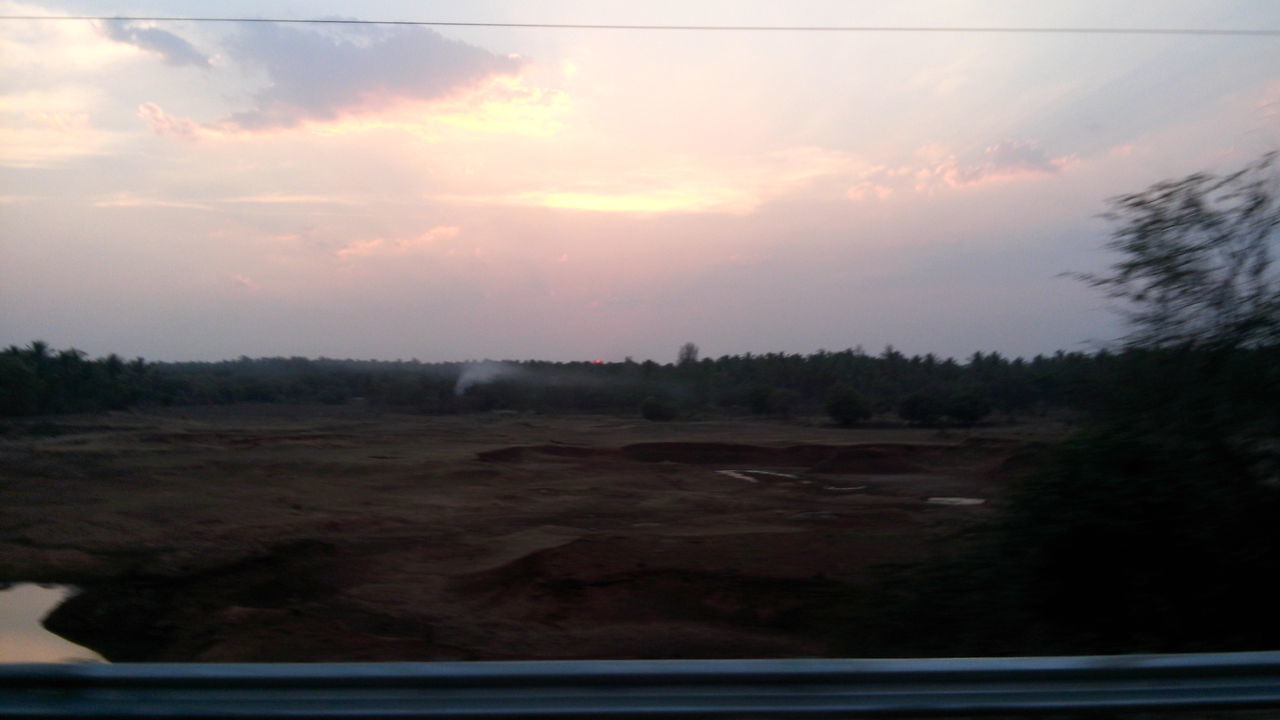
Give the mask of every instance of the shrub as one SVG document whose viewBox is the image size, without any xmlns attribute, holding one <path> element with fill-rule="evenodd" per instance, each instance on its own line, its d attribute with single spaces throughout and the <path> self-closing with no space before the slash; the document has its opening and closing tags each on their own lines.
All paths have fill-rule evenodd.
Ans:
<svg viewBox="0 0 1280 720">
<path fill-rule="evenodd" d="M 927 425 L 934 424 L 943 413 L 943 403 L 936 397 L 920 394 L 912 394 L 903 399 L 898 405 L 898 415 L 909 423 L 919 425 Z"/>
<path fill-rule="evenodd" d="M 961 394 L 950 399 L 945 403 L 944 414 L 959 425 L 969 426 L 979 421 L 990 413 L 992 408 L 990 403 L 984 398 L 973 394 Z"/>
<path fill-rule="evenodd" d="M 674 420 L 677 416 L 676 409 L 668 403 L 655 397 L 650 396 L 643 401 L 640 408 L 641 414 L 645 419 L 652 421 L 669 421 Z"/>
<path fill-rule="evenodd" d="M 853 425 L 870 418 L 872 414 L 869 404 L 857 391 L 848 386 L 836 386 L 829 395 L 825 407 L 828 414 L 839 424 L 843 426 Z"/>
</svg>

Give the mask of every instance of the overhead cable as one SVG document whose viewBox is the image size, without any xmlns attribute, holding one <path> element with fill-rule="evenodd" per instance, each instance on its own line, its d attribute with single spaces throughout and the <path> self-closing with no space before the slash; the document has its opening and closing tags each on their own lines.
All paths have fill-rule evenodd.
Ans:
<svg viewBox="0 0 1280 720">
<path fill-rule="evenodd" d="M 605 24 L 484 22 L 304 18 L 136 16 L 1 15 L 0 20 L 55 21 L 202 22 L 410 26 L 536 29 L 674 31 L 734 31 L 870 33 L 964 33 L 989 34 L 1148 35 L 1217 36 L 1280 36 L 1280 29 L 1101 27 L 895 26 L 719 25 Z"/>
</svg>

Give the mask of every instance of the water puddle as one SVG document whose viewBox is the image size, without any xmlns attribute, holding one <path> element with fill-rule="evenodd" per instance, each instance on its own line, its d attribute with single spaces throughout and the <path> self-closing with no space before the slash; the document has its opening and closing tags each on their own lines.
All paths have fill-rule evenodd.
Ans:
<svg viewBox="0 0 1280 720">
<path fill-rule="evenodd" d="M 69 586 L 23 583 L 11 585 L 0 584 L 0 663 L 52 662 L 106 662 L 97 652 L 70 642 L 46 630 L 41 624 L 43 617 L 74 592 Z"/>
</svg>

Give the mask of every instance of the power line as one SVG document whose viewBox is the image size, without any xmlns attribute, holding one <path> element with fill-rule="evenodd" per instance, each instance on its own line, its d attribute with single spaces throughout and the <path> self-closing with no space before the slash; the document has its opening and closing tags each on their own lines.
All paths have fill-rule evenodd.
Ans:
<svg viewBox="0 0 1280 720">
<path fill-rule="evenodd" d="M 1133 27 L 1116 28 L 1098 27 L 958 27 L 936 26 L 762 26 L 740 25 L 661 25 L 477 22 L 390 20 L 251 18 L 244 17 L 102 16 L 23 16 L 0 16 L 0 20 L 63 21 L 71 20 L 86 21 L 203 22 L 362 25 L 545 29 L 598 30 L 685 31 L 841 32 L 848 33 L 931 33 L 1133 35 L 1236 36 L 1280 36 L 1280 29 L 1151 28 Z"/>
</svg>

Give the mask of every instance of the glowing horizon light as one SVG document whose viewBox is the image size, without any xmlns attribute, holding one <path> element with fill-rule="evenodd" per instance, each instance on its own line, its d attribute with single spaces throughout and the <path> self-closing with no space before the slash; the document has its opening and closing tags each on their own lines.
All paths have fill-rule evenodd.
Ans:
<svg viewBox="0 0 1280 720">
<path fill-rule="evenodd" d="M 548 208 L 608 213 L 634 213 L 639 214 L 707 212 L 733 214 L 746 214 L 755 209 L 757 203 L 732 191 L 665 190 L 651 193 L 624 193 L 616 194 L 573 192 L 550 192 L 526 194 L 522 196 L 531 204 Z"/>
<path fill-rule="evenodd" d="M 660 357 L 689 336 L 724 352 L 802 351 L 862 344 L 962 356 L 978 350 L 1030 355 L 1118 336 L 1118 320 L 1062 272 L 1094 270 L 1104 255 L 1106 199 L 1170 178 L 1237 167 L 1279 143 L 1280 45 L 1267 41 L 1176 37 L 1066 36 L 846 35 L 536 30 L 118 21 L 0 24 L 0 54 L 7 70 L 0 92 L 0 156 L 6 236 L 0 247 L 0 324 L 12 344 L 39 337 L 88 350 L 180 360 L 243 354 L 422 355 L 424 343 L 436 359 L 489 355 L 555 358 Z M 997 2 L 965 19 L 997 26 L 1037 18 L 1049 25 L 1107 26 L 1119 22 L 1111 9 L 1081 5 L 1034 12 Z M 1247 4 L 1225 11 L 1194 0 L 1166 8 L 1162 24 L 1265 26 L 1269 10 Z M 798 20 L 815 9 L 775 7 L 749 0 L 703 18 Z M 887 25 L 910 26 L 930 17 L 923 6 L 886 4 L 873 10 Z M 56 13 L 68 0 L 0 0 L 14 15 Z M 843 0 L 818 0 L 837 22 L 853 19 Z M 388 0 L 386 11 L 409 16 L 420 10 L 405 0 Z M 462 17 L 475 8 L 444 0 L 439 10 Z M 591 9 L 625 25 L 628 9 Z M 487 14 L 510 21 L 517 9 L 494 7 Z M 254 317 L 255 323 L 209 323 L 210 318 Z M 583 11 L 551 0 L 551 15 Z"/>
</svg>

